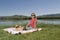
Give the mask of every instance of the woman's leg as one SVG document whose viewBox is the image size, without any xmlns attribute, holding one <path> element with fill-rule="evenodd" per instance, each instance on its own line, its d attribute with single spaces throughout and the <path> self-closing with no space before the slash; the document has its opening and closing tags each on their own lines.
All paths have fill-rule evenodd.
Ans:
<svg viewBox="0 0 60 40">
<path fill-rule="evenodd" d="M 17 31 L 23 31 L 23 27 L 22 26 L 18 26 L 20 27 L 16 28 Z"/>
</svg>

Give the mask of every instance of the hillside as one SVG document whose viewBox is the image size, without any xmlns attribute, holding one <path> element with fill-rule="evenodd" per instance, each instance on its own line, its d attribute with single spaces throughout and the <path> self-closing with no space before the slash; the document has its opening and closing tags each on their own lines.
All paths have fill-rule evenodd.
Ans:
<svg viewBox="0 0 60 40">
<path fill-rule="evenodd" d="M 30 19 L 30 17 L 29 16 L 19 15 L 15 15 L 11 16 L 0 16 L 0 20 L 21 20 L 24 19 L 22 20 Z M 38 19 L 60 19 L 60 13 L 58 14 L 51 14 L 47 15 L 37 16 Z"/>
<path fill-rule="evenodd" d="M 52 19 L 50 18 L 56 19 L 54 18 L 59 19 L 60 19 L 60 13 L 56 13 L 58 14 L 52 14 L 46 15 L 38 16 L 38 18 L 45 18 Z"/>
<path fill-rule="evenodd" d="M 54 14 L 44 15 L 42 16 L 53 17 L 60 17 L 60 12 L 59 14 Z"/>
</svg>

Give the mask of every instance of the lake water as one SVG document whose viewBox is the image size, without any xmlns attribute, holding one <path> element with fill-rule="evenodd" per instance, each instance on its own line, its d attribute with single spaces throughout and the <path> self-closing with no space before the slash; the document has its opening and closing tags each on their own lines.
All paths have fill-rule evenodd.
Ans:
<svg viewBox="0 0 60 40">
<path fill-rule="evenodd" d="M 30 21 L 28 20 L 18 20 L 14 21 L 8 20 L 2 21 L 4 20 L 0 20 L 0 25 L 14 25 L 18 24 L 19 26 L 19 24 L 28 23 Z M 60 24 L 60 19 L 48 19 L 44 20 L 38 20 L 39 23 L 51 24 Z"/>
</svg>

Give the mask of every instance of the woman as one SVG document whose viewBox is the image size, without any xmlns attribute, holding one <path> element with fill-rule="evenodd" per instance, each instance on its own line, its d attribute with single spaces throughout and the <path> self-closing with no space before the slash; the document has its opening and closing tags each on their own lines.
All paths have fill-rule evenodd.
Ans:
<svg viewBox="0 0 60 40">
<path fill-rule="evenodd" d="M 31 15 L 31 19 L 29 23 L 27 24 L 26 29 L 35 29 L 36 27 L 37 19 L 35 13 L 32 13 Z"/>
<path fill-rule="evenodd" d="M 26 28 L 24 28 L 21 26 L 16 25 L 16 29 L 19 30 L 27 30 L 36 29 L 37 18 L 36 17 L 35 13 L 32 13 L 31 16 L 31 20 L 30 21 L 26 26 Z"/>
</svg>

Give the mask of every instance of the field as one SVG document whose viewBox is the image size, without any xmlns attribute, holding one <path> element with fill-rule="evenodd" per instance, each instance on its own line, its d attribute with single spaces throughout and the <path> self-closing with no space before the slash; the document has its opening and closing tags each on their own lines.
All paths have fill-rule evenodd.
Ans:
<svg viewBox="0 0 60 40">
<path fill-rule="evenodd" d="M 60 40 L 60 25 L 47 24 L 37 24 L 37 27 L 41 27 L 43 29 L 40 31 L 27 34 L 23 34 L 13 35 L 6 32 L 1 29 L 3 29 L 8 27 L 12 27 L 10 26 L 5 26 L 7 25 L 0 26 L 0 40 Z M 25 25 L 24 23 L 23 26 Z"/>
</svg>

